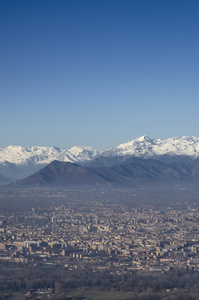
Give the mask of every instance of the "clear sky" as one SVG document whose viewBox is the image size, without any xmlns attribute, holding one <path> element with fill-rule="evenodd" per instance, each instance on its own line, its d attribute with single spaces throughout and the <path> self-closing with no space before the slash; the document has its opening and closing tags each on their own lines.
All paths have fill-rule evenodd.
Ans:
<svg viewBox="0 0 199 300">
<path fill-rule="evenodd" d="M 57 146 L 61 148 L 69 148 L 75 145 L 92 146 L 100 150 L 116 146 L 145 134 L 152 138 L 164 138 L 187 135 L 199 136 L 199 0 L 52 0 L 0 0 L 0 148 L 10 145 L 33 146 Z"/>
</svg>

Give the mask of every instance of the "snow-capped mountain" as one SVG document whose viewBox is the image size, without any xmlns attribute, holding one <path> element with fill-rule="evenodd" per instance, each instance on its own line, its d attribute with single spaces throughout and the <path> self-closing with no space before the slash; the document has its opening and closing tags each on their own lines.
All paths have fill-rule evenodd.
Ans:
<svg viewBox="0 0 199 300">
<path fill-rule="evenodd" d="M 135 157 L 147 159 L 148 158 L 170 162 L 172 156 L 172 162 L 176 161 L 177 157 L 184 160 L 185 158 L 191 160 L 196 159 L 199 155 L 199 138 L 192 136 L 187 136 L 164 139 L 156 139 L 150 138 L 145 135 L 143 136 L 113 148 L 99 152 L 95 149 L 91 147 L 75 146 L 69 149 L 60 149 L 56 147 L 38 147 L 24 148 L 20 146 L 9 146 L 5 148 L 0 148 L 0 184 L 11 182 L 23 178 L 32 174 L 48 164 L 55 160 L 74 163 L 83 164 L 90 167 L 111 166 L 128 162 L 130 157 Z"/>
<path fill-rule="evenodd" d="M 164 155 L 169 155 L 188 156 L 194 159 L 199 156 L 199 138 L 193 136 L 189 136 L 177 137 L 165 139 L 152 139 L 145 135 L 136 139 L 120 145 L 114 148 L 103 151 L 100 154 L 107 157 L 110 156 L 134 156 L 144 158 L 151 158 Z"/>
<path fill-rule="evenodd" d="M 88 161 L 100 156 L 132 156 L 146 158 L 151 158 L 163 155 L 178 155 L 189 156 L 196 159 L 199 155 L 199 138 L 192 136 L 187 136 L 164 139 L 152 139 L 145 135 L 111 149 L 110 149 L 99 152 L 94 148 L 81 146 L 75 146 L 69 149 L 61 149 L 57 147 L 38 147 L 24 148 L 20 146 L 9 146 L 5 148 L 0 148 L 0 164 L 8 163 L 12 163 L 16 165 L 39 164 L 48 164 L 54 160 L 77 163 Z"/>
<path fill-rule="evenodd" d="M 56 147 L 38 147 L 24 148 L 20 146 L 9 146 L 4 149 L 0 148 L 0 185 L 12 182 L 26 177 L 30 175 L 39 170 L 50 163 L 55 160 L 66 162 L 76 163 L 80 163 L 84 161 L 88 161 L 94 158 L 98 154 L 97 150 L 91 147 L 76 146 L 69 149 L 60 149 Z"/>
<path fill-rule="evenodd" d="M 92 158 L 98 154 L 97 150 L 91 147 L 76 146 L 69 149 L 68 150 L 64 149 L 60 149 L 56 147 L 38 147 L 24 148 L 20 146 L 9 146 L 3 149 L 0 149 L 0 163 L 2 164 L 7 162 L 12 163 L 17 165 L 38 164 L 48 164 L 54 160 L 69 162 L 80 162 L 92 159 Z"/>
</svg>

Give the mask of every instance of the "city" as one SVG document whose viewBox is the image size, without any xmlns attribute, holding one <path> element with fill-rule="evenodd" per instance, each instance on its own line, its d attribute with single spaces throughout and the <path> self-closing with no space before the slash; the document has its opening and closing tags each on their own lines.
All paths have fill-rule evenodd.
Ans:
<svg viewBox="0 0 199 300">
<path fill-rule="evenodd" d="M 1 264 L 23 265 L 26 269 L 30 267 L 44 268 L 49 267 L 63 268 L 68 274 L 75 272 L 97 273 L 102 272 L 123 278 L 135 274 L 155 276 L 171 272 L 176 269 L 181 269 L 187 272 L 191 271 L 199 272 L 199 211 L 198 207 L 192 208 L 186 202 L 183 208 L 166 206 L 159 207 L 147 204 L 142 204 L 136 207 L 126 204 L 108 201 L 105 196 L 98 201 L 78 201 L 64 200 L 65 193 L 55 192 L 49 206 L 44 205 L 33 207 L 33 201 L 29 203 L 29 207 L 18 210 L 5 210 L 0 216 L 0 258 Z M 41 289 L 49 296 L 53 294 L 52 290 Z M 31 291 L 35 290 L 26 288 L 25 292 L 31 295 Z M 47 197 L 45 193 L 40 197 Z"/>
</svg>

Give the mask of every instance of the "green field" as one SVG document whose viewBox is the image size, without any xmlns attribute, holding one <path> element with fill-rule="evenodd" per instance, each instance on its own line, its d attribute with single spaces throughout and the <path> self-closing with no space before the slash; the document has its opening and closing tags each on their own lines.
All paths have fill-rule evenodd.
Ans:
<svg viewBox="0 0 199 300">
<path fill-rule="evenodd" d="M 133 299 L 135 297 L 135 293 L 129 292 L 124 292 L 106 291 L 102 292 L 90 291 L 91 292 L 87 292 L 84 294 L 88 299 L 89 300 L 113 300 Z"/>
<path fill-rule="evenodd" d="M 76 290 L 72 290 L 67 293 L 66 293 L 68 297 L 76 297 L 80 296 L 82 297 L 86 297 L 86 300 L 124 300 L 137 299 L 137 294 L 134 292 L 130 292 L 112 291 L 103 291 L 91 290 L 87 290 L 83 291 L 82 289 L 74 289 Z"/>
</svg>

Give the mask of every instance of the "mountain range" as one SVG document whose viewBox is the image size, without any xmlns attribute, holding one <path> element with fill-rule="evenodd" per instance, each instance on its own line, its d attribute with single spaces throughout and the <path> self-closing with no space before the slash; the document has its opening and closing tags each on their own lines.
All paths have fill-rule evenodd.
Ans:
<svg viewBox="0 0 199 300">
<path fill-rule="evenodd" d="M 34 173 L 38 174 L 38 171 L 55 161 L 64 162 L 61 168 L 64 173 L 63 166 L 68 168 L 73 166 L 73 171 L 82 170 L 89 178 L 88 172 L 95 174 L 96 184 L 110 184 L 118 182 L 124 182 L 131 181 L 131 179 L 126 180 L 128 176 L 125 172 L 133 174 L 131 177 L 140 177 L 137 175 L 141 173 L 151 178 L 163 177 L 170 172 L 173 167 L 175 175 L 179 178 L 185 178 L 192 177 L 194 172 L 197 173 L 198 171 L 194 169 L 194 162 L 198 161 L 199 153 L 199 138 L 191 136 L 178 137 L 166 139 L 152 139 L 144 135 L 131 141 L 120 145 L 114 148 L 99 152 L 95 149 L 91 147 L 75 146 L 69 149 L 60 149 L 56 147 L 38 147 L 24 148 L 20 146 L 9 146 L 5 148 L 0 148 L 0 184 L 10 183 L 28 176 Z M 101 180 L 97 180 L 96 176 L 100 176 Z M 151 168 L 157 170 L 151 173 Z M 123 177 L 117 175 L 120 173 Z M 114 179 L 118 176 L 118 180 Z"/>
<path fill-rule="evenodd" d="M 66 162 L 54 161 L 35 173 L 10 185 L 12 187 L 52 187 L 61 186 L 67 188 L 73 188 L 75 187 L 80 188 L 85 187 L 100 188 L 133 188 L 141 185 L 143 186 L 148 184 L 152 185 L 180 183 L 185 183 L 198 184 L 199 180 L 199 157 L 191 162 L 177 163 L 165 163 L 155 159 L 144 159 L 133 157 L 126 162 L 109 167 L 86 167 L 74 163 Z"/>
</svg>

